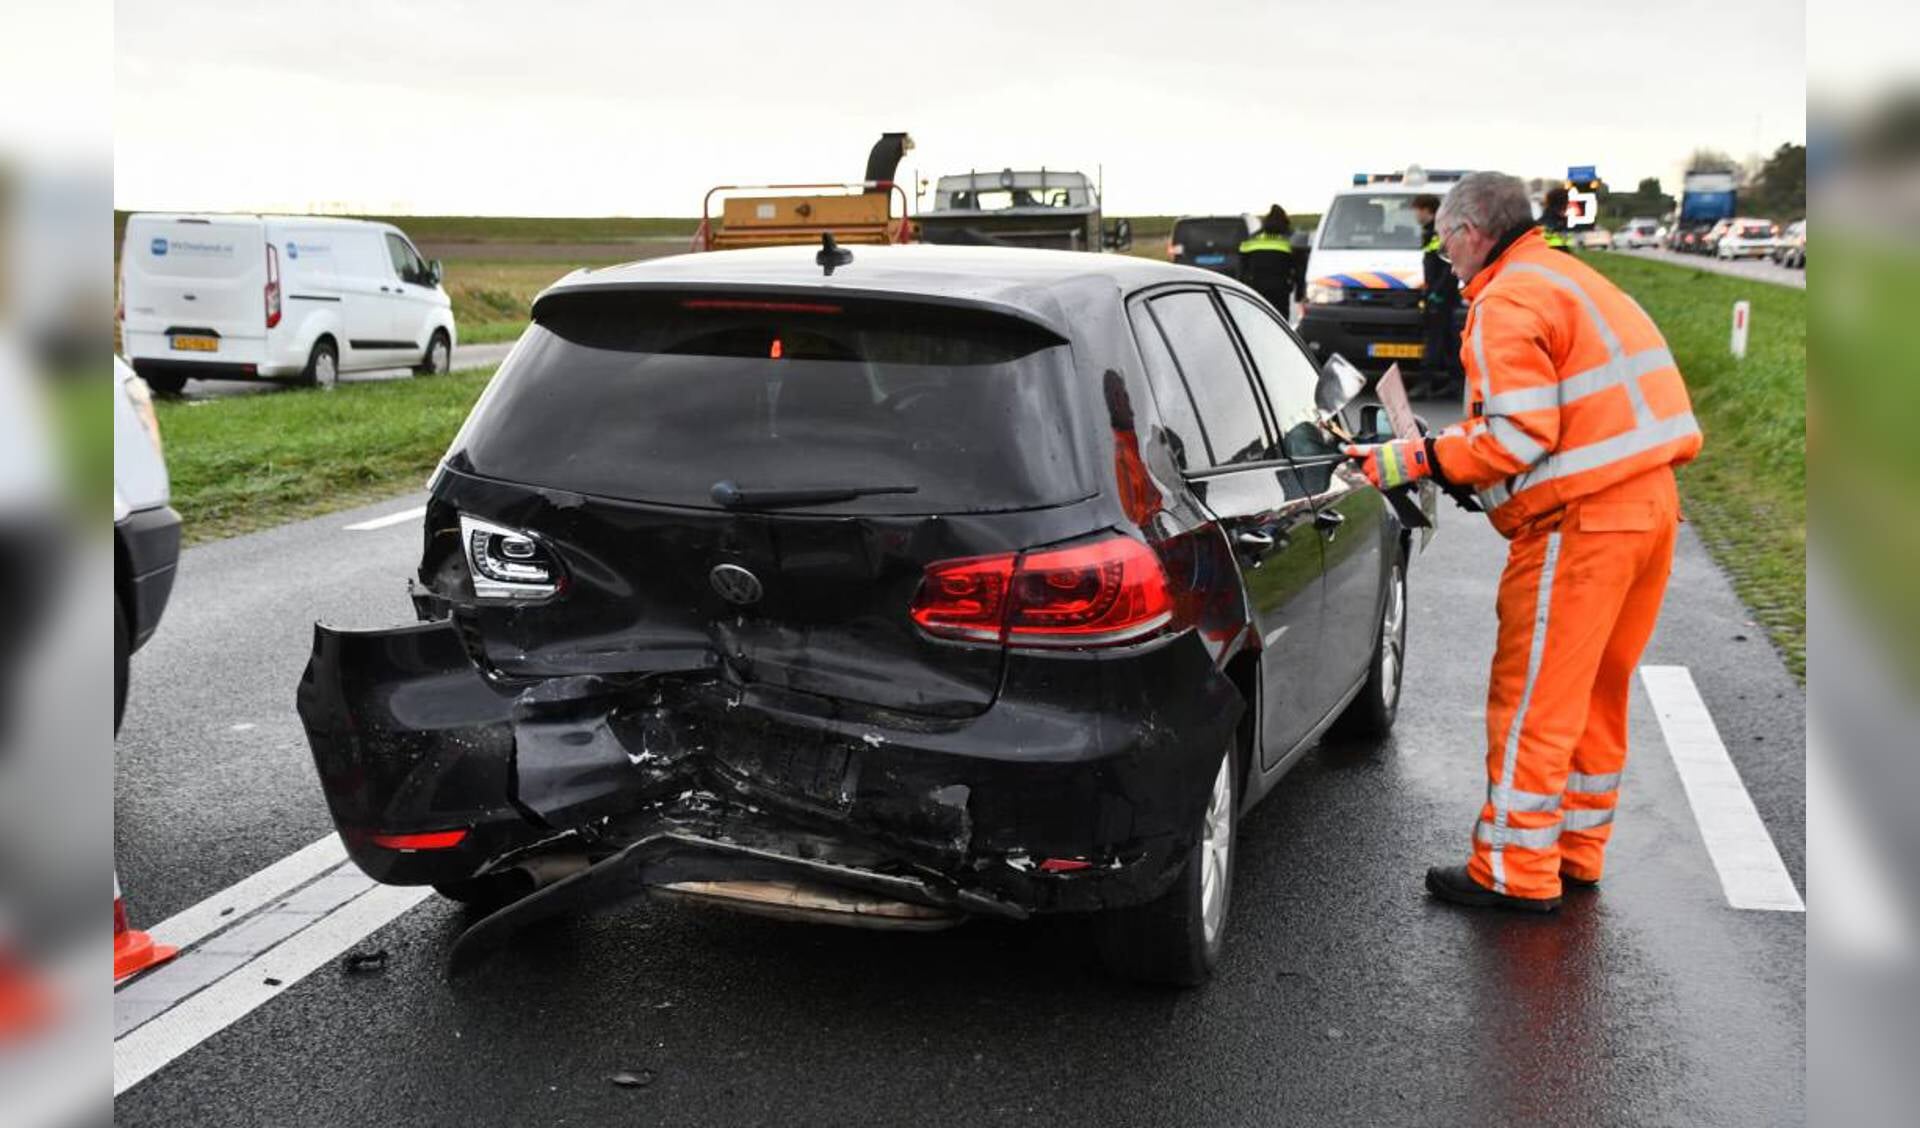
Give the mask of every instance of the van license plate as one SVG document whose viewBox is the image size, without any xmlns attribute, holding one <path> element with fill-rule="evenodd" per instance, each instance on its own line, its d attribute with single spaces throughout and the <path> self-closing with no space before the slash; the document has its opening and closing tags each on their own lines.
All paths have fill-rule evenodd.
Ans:
<svg viewBox="0 0 1920 1128">
<path fill-rule="evenodd" d="M 1223 254 L 1202 254 L 1196 256 L 1194 261 L 1197 265 L 1208 266 L 1224 265 L 1227 257 Z"/>
<path fill-rule="evenodd" d="M 214 337 L 202 336 L 176 335 L 170 338 L 170 346 L 174 351 L 218 352 L 218 339 Z"/>
<path fill-rule="evenodd" d="M 1423 356 L 1424 346 L 1418 343 L 1371 343 L 1368 347 L 1368 355 L 1375 358 L 1418 359 Z"/>
</svg>

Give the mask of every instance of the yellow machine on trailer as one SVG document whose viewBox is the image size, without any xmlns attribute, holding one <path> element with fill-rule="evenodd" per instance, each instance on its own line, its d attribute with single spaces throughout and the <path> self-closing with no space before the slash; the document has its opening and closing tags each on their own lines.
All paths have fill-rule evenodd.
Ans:
<svg viewBox="0 0 1920 1128">
<path fill-rule="evenodd" d="M 708 191 L 691 250 L 705 251 L 820 243 L 823 234 L 831 234 L 839 245 L 880 245 L 912 242 L 913 230 L 905 188 L 893 180 L 899 161 L 914 145 L 906 132 L 884 133 L 870 153 L 865 179 L 859 183 L 830 183 L 716 186 Z M 721 212 L 713 214 L 717 197 Z"/>
</svg>

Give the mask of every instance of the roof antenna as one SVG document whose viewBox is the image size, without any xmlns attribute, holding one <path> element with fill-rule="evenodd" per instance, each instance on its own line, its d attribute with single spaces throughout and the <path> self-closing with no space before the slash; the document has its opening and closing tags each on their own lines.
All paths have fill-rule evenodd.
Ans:
<svg viewBox="0 0 1920 1128">
<path fill-rule="evenodd" d="M 825 275 L 830 277 L 836 267 L 848 264 L 853 260 L 852 251 L 839 247 L 831 231 L 822 233 L 822 248 L 814 259 L 823 269 Z"/>
</svg>

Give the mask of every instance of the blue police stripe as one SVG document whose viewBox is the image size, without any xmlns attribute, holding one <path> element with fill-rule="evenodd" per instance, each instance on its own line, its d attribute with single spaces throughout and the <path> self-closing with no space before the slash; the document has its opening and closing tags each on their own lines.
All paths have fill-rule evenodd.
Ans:
<svg viewBox="0 0 1920 1128">
<path fill-rule="evenodd" d="M 1347 274 L 1336 274 L 1332 276 L 1341 286 L 1351 288 L 1369 288 L 1365 283 Z"/>
<path fill-rule="evenodd" d="M 1376 272 L 1377 275 L 1388 282 L 1390 289 L 1408 290 L 1412 288 L 1407 283 L 1392 275 L 1382 272 Z"/>
</svg>

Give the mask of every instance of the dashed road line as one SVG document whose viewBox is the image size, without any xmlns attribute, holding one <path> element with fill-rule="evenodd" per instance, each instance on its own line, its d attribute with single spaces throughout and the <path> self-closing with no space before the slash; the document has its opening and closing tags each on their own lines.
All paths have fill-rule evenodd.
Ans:
<svg viewBox="0 0 1920 1128">
<path fill-rule="evenodd" d="M 345 526 L 345 531 L 373 531 L 413 521 L 424 517 L 426 509 L 422 506 Z"/>
<path fill-rule="evenodd" d="M 114 1042 L 114 1093 L 116 1097 L 216 1033 L 229 1026 L 371 934 L 421 903 L 431 894 L 430 888 L 385 886 L 368 883 L 370 888 L 253 958 L 227 970 L 218 979 L 159 1014 L 133 1027 Z M 209 950 L 206 956 L 226 964 L 237 953 L 220 953 Z"/>
<path fill-rule="evenodd" d="M 340 864 L 346 857 L 345 847 L 337 834 L 330 834 L 148 929 L 157 941 L 185 949 L 218 930 L 241 920 L 280 896 Z"/>
<path fill-rule="evenodd" d="M 1723 743 L 1687 668 L 1683 666 L 1642 666 L 1639 672 L 1728 902 L 1736 909 L 1805 912 L 1804 904 Z"/>
</svg>

